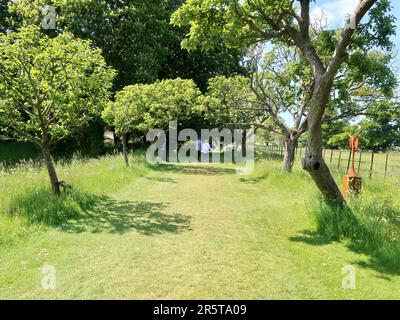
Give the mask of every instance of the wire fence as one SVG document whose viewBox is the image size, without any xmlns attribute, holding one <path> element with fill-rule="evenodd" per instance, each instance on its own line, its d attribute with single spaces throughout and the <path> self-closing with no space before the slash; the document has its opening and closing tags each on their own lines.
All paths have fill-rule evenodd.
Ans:
<svg viewBox="0 0 400 320">
<path fill-rule="evenodd" d="M 359 150 L 355 155 L 355 169 L 358 175 L 371 178 L 376 177 L 395 177 L 400 178 L 400 152 L 377 152 L 366 150 Z M 351 164 L 351 150 L 323 149 L 323 156 L 329 167 L 342 173 L 346 173 L 348 171 Z M 284 146 L 257 146 L 257 149 L 268 156 L 283 159 L 284 155 Z M 295 153 L 295 159 L 300 159 L 307 153 L 307 148 L 303 147 L 297 147 Z"/>
</svg>

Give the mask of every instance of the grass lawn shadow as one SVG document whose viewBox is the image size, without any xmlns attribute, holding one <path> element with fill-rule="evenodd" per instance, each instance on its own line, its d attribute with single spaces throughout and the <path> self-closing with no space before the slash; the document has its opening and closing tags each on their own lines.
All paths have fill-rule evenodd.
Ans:
<svg viewBox="0 0 400 320">
<path fill-rule="evenodd" d="M 179 174 L 194 175 L 204 175 L 208 176 L 213 175 L 232 175 L 236 174 L 236 170 L 233 168 L 225 168 L 221 167 L 213 166 L 209 164 L 188 165 L 182 164 L 159 164 L 157 165 L 152 165 L 151 168 L 156 171 L 163 172 L 170 172 Z"/>
<path fill-rule="evenodd" d="M 135 231 L 145 235 L 152 235 L 166 233 L 179 233 L 191 230 L 190 226 L 191 216 L 167 212 L 168 204 L 160 202 L 140 201 L 119 201 L 104 195 L 98 195 L 75 190 L 57 197 L 47 190 L 39 190 L 23 194 L 15 198 L 9 209 L 9 215 L 24 217 L 29 224 L 37 223 L 55 227 L 59 230 L 70 233 L 90 232 L 95 233 L 117 233 L 122 234 L 131 231 Z"/>
<path fill-rule="evenodd" d="M 333 207 L 323 204 L 319 207 L 314 208 L 314 214 L 317 227 L 315 231 L 306 230 L 299 236 L 289 238 L 289 240 L 298 242 L 300 241 L 312 245 L 325 245 L 334 241 L 339 242 L 343 241 L 347 248 L 356 253 L 365 255 L 369 258 L 367 262 L 361 260 L 353 263 L 362 268 L 374 269 L 383 277 L 386 275 L 400 275 L 400 243 L 398 235 L 400 231 L 400 225 L 397 218 L 400 214 L 399 209 L 387 202 L 384 206 L 378 206 L 373 200 L 372 202 L 361 204 L 356 202 L 346 208 Z"/>
<path fill-rule="evenodd" d="M 97 200 L 94 206 L 90 208 L 86 208 L 84 215 L 76 219 L 68 220 L 58 227 L 63 231 L 71 233 L 89 232 L 96 233 L 101 233 L 105 232 L 122 234 L 131 231 L 135 231 L 145 235 L 151 235 L 167 233 L 179 233 L 191 230 L 190 225 L 190 216 L 183 215 L 175 213 L 166 213 L 165 209 L 169 206 L 165 203 L 144 201 L 139 202 L 123 201 L 118 201 L 108 197 L 103 197 Z"/>
<path fill-rule="evenodd" d="M 148 180 L 159 182 L 166 183 L 172 183 L 176 184 L 177 183 L 176 180 L 172 179 L 173 178 L 161 177 L 154 177 L 146 176 L 148 177 L 144 177 Z"/>
<path fill-rule="evenodd" d="M 361 268 L 372 269 L 379 273 L 378 277 L 386 280 L 390 280 L 390 276 L 400 275 L 400 251 L 395 252 L 398 248 L 394 245 L 391 249 L 387 244 L 379 250 L 369 248 L 365 246 L 361 247 L 358 243 L 357 247 L 351 239 L 350 241 L 346 246 L 354 252 L 364 254 L 370 257 L 368 261 L 359 260 L 352 263 L 352 264 L 357 265 Z M 320 246 L 327 245 L 334 242 L 339 242 L 339 241 L 330 239 L 327 237 L 321 236 L 318 232 L 309 230 L 304 230 L 297 236 L 290 237 L 289 240 L 295 242 L 302 242 L 314 246 Z"/>
<path fill-rule="evenodd" d="M 243 177 L 239 179 L 239 181 L 244 183 L 251 184 L 256 184 L 266 179 L 268 176 L 269 175 L 265 174 L 264 175 L 256 177 Z"/>
<path fill-rule="evenodd" d="M 329 244 L 333 241 L 319 235 L 316 231 L 308 230 L 303 230 L 296 236 L 289 237 L 289 240 L 293 242 L 303 242 L 310 245 L 316 246 L 320 246 Z"/>
</svg>

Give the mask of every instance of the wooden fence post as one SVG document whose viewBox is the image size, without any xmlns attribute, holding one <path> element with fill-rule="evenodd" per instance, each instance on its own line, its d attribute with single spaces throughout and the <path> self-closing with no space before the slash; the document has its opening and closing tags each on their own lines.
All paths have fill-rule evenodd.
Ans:
<svg viewBox="0 0 400 320">
<path fill-rule="evenodd" d="M 358 165 L 357 174 L 361 173 L 360 172 L 360 170 L 362 155 L 362 150 L 360 150 L 359 157 Z"/>
<path fill-rule="evenodd" d="M 385 167 L 384 179 L 386 179 L 387 173 L 388 164 L 389 152 L 386 154 Z"/>
<path fill-rule="evenodd" d="M 341 155 L 342 151 L 340 149 L 339 153 L 338 164 L 338 169 L 340 169 L 340 167 Z"/>
<path fill-rule="evenodd" d="M 374 153 L 375 155 L 374 151 L 372 151 L 371 159 L 370 170 L 369 177 L 371 180 L 372 176 L 373 167 L 374 159 Z"/>
<path fill-rule="evenodd" d="M 347 171 L 349 171 L 351 159 L 352 153 L 351 149 L 349 152 L 349 155 L 347 167 Z"/>
<path fill-rule="evenodd" d="M 330 165 L 332 163 L 333 155 L 333 149 L 331 149 L 330 161 Z"/>
</svg>

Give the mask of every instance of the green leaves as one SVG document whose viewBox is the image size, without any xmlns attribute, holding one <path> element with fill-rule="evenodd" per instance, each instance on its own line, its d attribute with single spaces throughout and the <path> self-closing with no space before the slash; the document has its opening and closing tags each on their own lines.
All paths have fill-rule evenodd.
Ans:
<svg viewBox="0 0 400 320">
<path fill-rule="evenodd" d="M 171 16 L 171 22 L 177 26 L 190 26 L 190 31 L 187 36 L 182 42 L 182 46 L 190 50 L 199 48 L 207 50 L 222 42 L 231 47 L 246 47 L 262 39 L 267 40 L 274 31 L 273 25 L 281 23 L 283 21 L 289 23 L 294 19 L 291 15 L 291 1 L 287 0 L 272 0 L 268 1 L 264 0 L 249 1 L 227 0 L 189 0 L 184 4 Z"/>
<path fill-rule="evenodd" d="M 109 103 L 102 114 L 103 118 L 109 125 L 114 127 L 118 133 L 125 133 L 139 131 L 143 133 L 153 128 L 164 129 L 168 127 L 169 121 L 175 120 L 179 123 L 191 118 L 198 113 L 196 109 L 201 93 L 193 81 L 178 78 L 173 80 L 169 80 L 159 81 L 152 84 L 139 84 L 126 87 L 115 95 L 115 103 Z"/>
<path fill-rule="evenodd" d="M 389 51 L 393 48 L 393 44 L 391 38 L 396 32 L 395 21 L 396 23 L 396 18 L 391 13 L 392 6 L 391 5 L 390 0 L 379 0 L 370 11 L 368 21 L 360 26 L 360 31 L 356 36 L 355 43 L 362 46 L 363 50 L 380 47 L 385 50 Z"/>
<path fill-rule="evenodd" d="M 37 26 L 23 27 L 17 32 L 0 35 L 0 91 L 2 99 L 3 111 L 0 121 L 2 125 L 7 126 L 6 134 L 15 136 L 20 139 L 28 139 L 41 144 L 44 137 L 51 142 L 59 140 L 73 133 L 95 115 L 99 114 L 109 97 L 109 92 L 115 72 L 107 67 L 99 49 L 94 49 L 89 41 L 75 39 L 70 33 L 63 33 L 56 37 L 51 38 L 41 32 Z"/>
<path fill-rule="evenodd" d="M 255 116 L 255 104 L 255 98 L 252 92 L 251 92 L 250 79 L 242 76 L 228 77 L 220 76 L 209 79 L 209 86 L 208 91 L 202 101 L 202 110 L 205 114 L 206 119 L 210 121 L 215 127 L 225 127 L 234 124 L 247 124 L 253 120 Z"/>
</svg>

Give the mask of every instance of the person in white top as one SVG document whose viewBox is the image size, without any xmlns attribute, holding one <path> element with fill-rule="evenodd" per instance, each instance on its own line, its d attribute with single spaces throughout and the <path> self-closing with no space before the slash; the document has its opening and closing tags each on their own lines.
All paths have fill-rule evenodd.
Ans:
<svg viewBox="0 0 400 320">
<path fill-rule="evenodd" d="M 209 153 L 211 152 L 211 148 L 209 142 L 205 141 L 203 141 L 201 145 L 201 153 L 203 154 L 203 158 L 205 162 L 209 162 Z"/>
<path fill-rule="evenodd" d="M 201 152 L 202 144 L 200 139 L 197 139 L 195 142 L 195 149 L 197 153 L 197 158 L 200 163 L 201 160 Z"/>
</svg>

